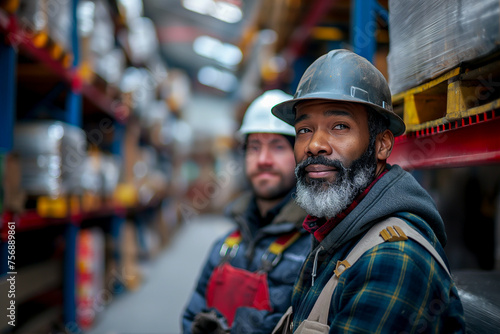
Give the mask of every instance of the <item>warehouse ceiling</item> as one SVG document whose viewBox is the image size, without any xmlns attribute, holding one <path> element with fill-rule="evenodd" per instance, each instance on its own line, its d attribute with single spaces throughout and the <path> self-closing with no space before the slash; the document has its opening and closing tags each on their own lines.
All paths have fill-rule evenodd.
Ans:
<svg viewBox="0 0 500 334">
<path fill-rule="evenodd" d="M 162 51 L 170 66 L 180 67 L 188 71 L 193 74 L 201 67 L 207 65 L 218 65 L 217 61 L 200 55 L 195 53 L 193 45 L 197 37 L 204 36 L 214 37 L 224 43 L 229 43 L 234 44 L 241 40 L 245 27 L 251 19 L 251 15 L 255 10 L 258 0 L 246 1 L 242 4 L 241 11 L 242 15 L 241 19 L 236 22 L 232 23 L 225 22 L 212 16 L 203 14 L 189 10 L 183 6 L 183 0 L 144 0 L 145 15 L 149 17 L 155 22 Z"/>
<path fill-rule="evenodd" d="M 217 15 L 214 9 L 203 8 L 202 4 L 213 1 L 193 0 L 189 1 L 177 0 L 144 0 L 144 9 L 145 15 L 151 18 L 155 24 L 162 53 L 169 67 L 184 69 L 192 79 L 196 78 L 201 69 L 207 67 L 235 74 L 238 70 L 242 56 L 236 48 L 230 49 L 231 45 L 237 46 L 243 39 L 246 29 L 252 24 L 252 20 L 259 5 L 259 0 L 233 1 L 235 5 L 226 7 L 226 15 L 229 22 L 220 20 L 225 18 L 223 9 L 219 19 L 209 14 Z M 192 8 L 199 11 L 188 10 Z M 198 80 L 192 80 L 195 84 Z"/>
<path fill-rule="evenodd" d="M 262 38 L 267 39 L 272 49 L 269 55 L 280 54 L 289 59 L 297 56 L 310 34 L 310 30 L 320 21 L 333 3 L 349 5 L 349 0 L 334 1 L 330 0 L 278 0 L 274 1 L 258 0 L 144 0 L 144 14 L 153 20 L 157 30 L 162 54 L 168 66 L 183 69 L 191 78 L 194 84 L 200 88 L 199 81 L 200 72 L 212 74 L 216 71 L 233 74 L 240 83 L 245 73 L 245 68 L 249 68 L 255 54 L 256 45 L 262 46 Z"/>
<path fill-rule="evenodd" d="M 244 101 L 256 96 L 255 88 L 262 84 L 263 88 L 283 87 L 282 83 L 288 80 L 289 89 L 293 91 L 297 75 L 292 71 L 304 71 L 302 67 L 333 48 L 351 48 L 350 40 L 352 0 L 143 0 L 144 14 L 154 22 L 156 28 L 162 56 L 169 68 L 179 68 L 186 72 L 195 90 L 208 90 L 220 94 L 247 94 Z M 381 24 L 378 29 L 377 40 L 383 45 L 388 45 L 388 34 L 387 25 Z M 385 61 L 383 54 L 380 62 L 375 60 L 376 65 L 385 74 Z M 378 3 L 384 8 L 388 8 L 388 0 L 379 0 Z M 298 68 L 292 65 L 301 57 L 301 63 Z"/>
</svg>

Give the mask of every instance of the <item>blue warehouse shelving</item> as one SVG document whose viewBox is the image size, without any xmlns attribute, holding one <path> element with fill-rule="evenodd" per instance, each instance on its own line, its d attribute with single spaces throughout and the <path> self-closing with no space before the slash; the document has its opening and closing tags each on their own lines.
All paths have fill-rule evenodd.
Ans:
<svg viewBox="0 0 500 334">
<path fill-rule="evenodd" d="M 127 105 L 120 103 L 121 92 L 111 94 L 94 81 L 86 79 L 82 73 L 81 44 L 77 24 L 77 14 L 78 0 L 71 0 L 68 7 L 71 26 L 68 32 L 70 44 L 69 48 L 61 45 L 48 34 L 36 33 L 26 27 L 16 13 L 18 1 L 7 1 L 0 9 L 0 161 L 2 168 L 13 149 L 15 124 L 21 120 L 49 119 L 84 129 L 86 120 L 107 119 L 113 131 L 113 139 L 109 146 L 104 148 L 110 154 L 122 158 L 125 154 L 123 147 L 130 110 Z M 59 263 L 49 268 L 59 268 L 49 277 L 39 277 L 41 282 L 50 280 L 52 285 L 46 284 L 47 288 L 41 288 L 18 300 L 18 309 L 24 311 L 24 303 L 35 299 L 44 302 L 48 300 L 46 308 L 54 308 L 52 324 L 69 332 L 80 332 L 77 301 L 78 240 L 80 232 L 88 227 L 99 223 L 111 238 L 111 257 L 116 266 L 121 264 L 121 234 L 126 218 L 144 210 L 155 210 L 159 204 L 139 205 L 128 184 L 128 198 L 122 194 L 111 201 L 103 201 L 98 198 L 84 195 L 74 196 L 28 198 L 32 205 L 19 211 L 2 207 L 0 211 L 1 261 L 1 279 L 5 279 L 7 268 L 7 222 L 12 221 L 16 222 L 16 233 L 19 238 L 31 233 L 43 235 L 56 230 L 63 243 L 54 238 L 55 255 L 62 250 L 63 254 L 58 255 Z M 31 107 L 21 115 L 18 113 L 19 85 L 26 85 L 38 94 L 21 100 L 22 108 Z M 19 282 L 24 282 L 23 273 L 31 270 L 31 264 L 19 268 Z M 111 292 L 123 291 L 122 282 L 114 282 Z M 109 2 L 113 15 L 121 15 L 117 11 L 118 6 L 113 0 Z M 21 327 L 30 321 L 20 316 L 18 320 Z M 9 177 L 3 167 L 1 171 L 2 179 Z M 50 106 L 51 113 L 42 112 L 46 106 Z M 27 251 L 19 249 L 19 258 Z M 123 17 L 112 22 L 124 22 Z M 125 25 L 116 29 L 128 29 Z M 39 81 L 31 84 L 33 78 Z"/>
</svg>

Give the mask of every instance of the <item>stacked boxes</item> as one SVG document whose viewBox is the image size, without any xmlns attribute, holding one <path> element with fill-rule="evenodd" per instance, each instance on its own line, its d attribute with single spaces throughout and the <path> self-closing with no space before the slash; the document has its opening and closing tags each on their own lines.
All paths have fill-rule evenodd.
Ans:
<svg viewBox="0 0 500 334">
<path fill-rule="evenodd" d="M 81 60 L 81 74 L 84 80 L 88 82 L 93 82 L 96 74 L 109 84 L 116 86 L 119 82 L 125 67 L 125 55 L 122 49 L 115 46 L 115 29 L 107 1 L 101 0 L 90 1 L 85 0 L 78 3 L 78 30 L 81 40 L 80 54 Z"/>
<path fill-rule="evenodd" d="M 103 254 L 105 250 L 105 236 L 101 229 L 97 228 L 85 229 L 79 232 L 77 246 L 77 257 L 76 280 L 77 289 L 76 293 L 77 305 L 77 321 L 81 329 L 88 330 L 92 326 L 98 313 L 101 312 L 110 298 L 111 292 L 105 289 L 104 279 L 105 275 L 105 266 Z"/>
<path fill-rule="evenodd" d="M 85 132 L 80 128 L 58 121 L 33 121 L 35 122 L 17 123 L 14 132 L 14 144 L 13 151 L 18 155 L 21 168 L 21 187 L 28 195 L 39 196 L 44 195 L 54 197 L 71 194 L 77 194 L 81 192 L 81 179 L 83 163 L 87 157 Z"/>
<path fill-rule="evenodd" d="M 389 0 L 390 20 L 390 51 L 388 59 L 389 82 L 392 94 L 396 94 L 427 81 L 457 66 L 461 63 L 485 56 L 497 50 L 500 39 L 500 3 L 496 0 L 466 1 L 444 0 L 440 1 L 428 0 Z"/>
<path fill-rule="evenodd" d="M 27 33 L 27 37 L 31 38 L 35 46 L 39 48 L 45 48 L 49 51 L 52 58 L 56 60 L 61 60 L 64 66 L 69 67 L 71 58 L 70 54 L 72 50 L 71 39 L 71 2 L 64 0 L 33 0 L 35 1 L 21 0 L 17 12 L 20 28 Z"/>
</svg>

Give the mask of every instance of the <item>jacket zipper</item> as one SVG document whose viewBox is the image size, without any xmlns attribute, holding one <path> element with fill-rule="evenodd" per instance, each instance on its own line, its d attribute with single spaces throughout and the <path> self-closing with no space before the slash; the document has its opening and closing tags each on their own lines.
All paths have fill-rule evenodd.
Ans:
<svg viewBox="0 0 500 334">
<path fill-rule="evenodd" d="M 311 286 L 314 286 L 315 277 L 317 276 L 317 263 L 319 252 L 323 250 L 323 247 L 321 246 L 319 246 L 316 251 L 313 264 L 312 277 Z"/>
</svg>

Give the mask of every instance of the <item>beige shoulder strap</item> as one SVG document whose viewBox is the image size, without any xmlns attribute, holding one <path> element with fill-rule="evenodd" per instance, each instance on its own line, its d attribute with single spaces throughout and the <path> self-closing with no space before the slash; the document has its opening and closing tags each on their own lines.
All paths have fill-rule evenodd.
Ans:
<svg viewBox="0 0 500 334">
<path fill-rule="evenodd" d="M 310 313 L 307 320 L 321 323 L 326 325 L 332 297 L 340 276 L 344 271 L 355 263 L 365 252 L 379 244 L 388 241 L 397 241 L 406 240 L 410 238 L 417 242 L 429 251 L 429 252 L 450 276 L 450 273 L 443 260 L 432 245 L 418 232 L 409 226 L 404 220 L 395 217 L 391 217 L 383 221 L 374 225 L 356 245 L 347 256 L 345 260 L 337 262 L 335 273 L 324 287 Z"/>
</svg>

